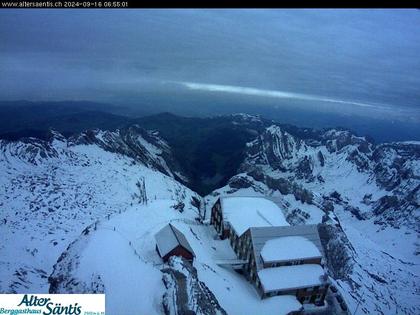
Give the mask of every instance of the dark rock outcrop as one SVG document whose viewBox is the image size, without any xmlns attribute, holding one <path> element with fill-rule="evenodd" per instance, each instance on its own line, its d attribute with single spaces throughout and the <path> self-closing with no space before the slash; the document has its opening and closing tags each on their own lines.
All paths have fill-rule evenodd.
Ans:
<svg viewBox="0 0 420 315">
<path fill-rule="evenodd" d="M 216 314 L 228 315 L 220 305 L 214 295 L 204 283 L 198 279 L 197 270 L 187 261 L 181 257 L 172 256 L 169 261 L 168 266 L 162 269 L 163 275 L 163 281 L 167 290 L 163 297 L 163 307 L 166 315 L 182 315 L 186 314 L 191 315 L 218 315 Z"/>
<path fill-rule="evenodd" d="M 132 158 L 136 161 L 165 174 L 173 177 L 182 183 L 186 183 L 186 177 L 182 176 L 181 168 L 179 164 L 173 156 L 169 146 L 159 135 L 157 131 L 148 131 L 136 125 L 114 131 L 89 130 L 74 136 L 69 139 L 70 145 L 87 144 L 95 144 L 107 151 L 121 154 Z"/>
</svg>

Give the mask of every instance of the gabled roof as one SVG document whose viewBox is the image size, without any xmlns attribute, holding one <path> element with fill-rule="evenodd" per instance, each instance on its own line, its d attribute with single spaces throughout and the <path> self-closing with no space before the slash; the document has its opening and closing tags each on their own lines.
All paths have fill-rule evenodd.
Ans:
<svg viewBox="0 0 420 315">
<path fill-rule="evenodd" d="M 273 227 L 262 227 L 250 228 L 250 233 L 253 246 L 255 260 L 257 266 L 257 270 L 263 269 L 263 261 L 260 254 L 261 254 L 262 249 L 267 242 L 268 241 L 276 238 L 292 236 L 298 236 L 303 237 L 314 244 L 322 255 L 323 251 L 322 245 L 319 237 L 317 225 L 312 225 L 285 226 Z"/>
<path fill-rule="evenodd" d="M 285 219 L 282 211 L 275 203 L 265 198 L 259 197 L 224 197 L 220 199 L 223 215 L 223 220 L 228 223 L 240 237 L 249 227 L 285 226 L 289 225 Z"/>
<path fill-rule="evenodd" d="M 272 268 L 268 268 L 258 271 L 258 275 L 262 285 L 263 290 L 265 293 L 273 291 L 291 290 L 316 286 L 326 283 L 323 277 L 325 273 L 322 267 L 316 264 L 302 264 L 304 265 L 287 266 Z"/>
<path fill-rule="evenodd" d="M 286 261 L 292 260 L 296 260 L 318 258 L 323 258 L 319 250 L 314 243 L 310 241 L 306 238 L 301 236 L 283 236 L 285 237 L 280 237 L 269 239 L 261 249 L 261 256 L 265 264 L 266 263 L 270 263 Z"/>
<path fill-rule="evenodd" d="M 168 224 L 158 232 L 155 235 L 156 242 L 161 256 L 164 256 L 179 245 L 181 246 L 190 252 L 195 256 L 193 251 L 184 234 L 177 229 L 171 224 Z"/>
</svg>

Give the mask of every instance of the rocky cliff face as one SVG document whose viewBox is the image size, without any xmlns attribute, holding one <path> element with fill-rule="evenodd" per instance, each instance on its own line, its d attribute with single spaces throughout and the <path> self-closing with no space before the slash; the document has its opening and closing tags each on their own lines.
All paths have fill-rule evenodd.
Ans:
<svg viewBox="0 0 420 315">
<path fill-rule="evenodd" d="M 271 199 L 279 205 L 290 224 L 320 223 L 320 234 L 326 255 L 326 263 L 331 279 L 345 297 L 352 311 L 360 301 L 359 312 L 366 314 L 416 314 L 420 312 L 418 297 L 420 276 L 418 270 L 420 252 L 418 243 L 420 190 L 420 142 L 403 142 L 375 145 L 366 138 L 357 136 L 346 130 L 331 129 L 319 131 L 275 124 L 257 117 L 242 114 L 231 116 L 232 124 L 248 130 L 256 137 L 246 145 L 243 160 L 237 174 L 231 178 L 226 186 L 214 191 L 210 199 L 220 194 L 261 195 Z M 163 196 L 181 207 L 166 207 L 170 213 L 184 213 L 183 209 L 192 199 L 186 188 L 176 181 L 187 182 L 171 152 L 171 147 L 157 134 L 134 125 L 128 128 L 114 131 L 93 130 L 84 132 L 67 139 L 53 130 L 45 140 L 27 138 L 13 142 L 0 140 L 0 207 L 5 210 L 0 213 L 0 232 L 3 238 L 0 244 L 0 291 L 9 293 L 34 291 L 45 292 L 104 292 L 106 279 L 95 273 L 85 276 L 82 281 L 78 275 L 79 257 L 93 232 L 95 222 L 139 204 L 147 206 L 147 202 Z M 165 291 L 163 302 L 160 298 L 158 305 L 168 314 L 226 314 L 205 284 L 198 279 L 197 270 L 181 261 L 173 261 L 168 265 L 159 269 L 150 262 L 160 282 L 162 269 Z M 158 220 L 159 215 L 144 211 L 144 216 Z"/>
<path fill-rule="evenodd" d="M 172 155 L 171 149 L 167 143 L 160 137 L 158 131 L 147 131 L 137 125 L 132 126 L 114 131 L 89 130 L 72 137 L 68 140 L 70 145 L 87 144 L 95 144 L 107 151 L 124 155 L 132 158 L 150 168 L 155 169 L 165 174 L 175 178 L 181 182 L 187 182 L 187 178 L 183 176 L 179 165 Z"/>
<path fill-rule="evenodd" d="M 17 158 L 37 166 L 47 159 L 57 159 L 64 156 L 71 157 L 76 155 L 66 148 L 73 147 L 80 145 L 95 145 L 109 152 L 115 153 L 132 158 L 136 162 L 174 178 L 183 183 L 189 181 L 182 173 L 180 166 L 173 156 L 170 147 L 159 135 L 157 131 L 148 131 L 143 129 L 136 124 L 126 128 L 113 131 L 90 130 L 74 135 L 67 139 L 59 133 L 53 130 L 50 131 L 45 140 L 34 138 L 23 138 L 18 141 L 14 141 L 0 140 L 0 151 L 3 155 L 3 159 Z"/>
<path fill-rule="evenodd" d="M 239 170 L 240 173 L 245 173 L 257 181 L 261 181 L 274 191 L 278 191 L 284 195 L 292 193 L 296 199 L 311 203 L 313 194 L 318 195 L 314 202 L 322 203 L 321 198 L 337 191 L 345 203 L 352 203 L 354 213 L 359 212 L 359 219 L 368 218 L 375 216 L 378 223 L 396 226 L 407 224 L 414 228 L 418 217 L 419 200 L 420 170 L 419 156 L 420 144 L 413 142 L 375 145 L 364 138 L 355 136 L 348 131 L 331 129 L 323 132 L 315 139 L 308 138 L 301 139 L 274 125 L 269 127 L 253 141 L 247 144 L 246 157 Z M 369 190 L 365 192 L 352 185 L 359 185 L 368 186 Z M 239 179 L 232 178 L 230 182 L 237 184 Z M 341 176 L 347 176 L 345 182 Z M 334 182 L 339 183 L 334 188 Z"/>
<path fill-rule="evenodd" d="M 269 127 L 253 141 L 247 144 L 247 157 L 245 162 L 249 165 L 266 165 L 270 167 L 274 170 L 280 170 L 285 171 L 291 168 L 296 167 L 299 162 L 298 159 L 301 154 L 307 150 L 306 146 L 303 141 L 292 136 L 287 132 L 283 130 L 278 126 L 273 125 Z"/>
<path fill-rule="evenodd" d="M 283 211 L 290 224 L 322 223 L 319 229 L 326 256 L 326 263 L 331 279 L 345 297 L 352 311 L 356 309 L 365 314 L 414 314 L 420 312 L 420 306 L 415 297 L 419 289 L 418 283 L 420 276 L 415 267 L 419 262 L 419 244 L 416 236 L 420 230 L 419 204 L 420 142 L 402 142 L 376 145 L 364 137 L 358 137 L 347 130 L 329 129 L 318 132 L 272 124 L 247 145 L 245 158 L 237 174 L 229 180 L 228 185 L 213 192 L 211 199 L 220 194 L 263 195 L 277 203 Z"/>
<path fill-rule="evenodd" d="M 16 158 L 20 160 L 36 166 L 40 164 L 47 159 L 58 159 L 61 154 L 71 158 L 72 153 L 61 150 L 62 146 L 66 146 L 66 139 L 60 134 L 54 131 L 51 131 L 45 140 L 34 138 L 23 138 L 19 141 L 0 140 L 0 152 L 4 160 L 8 162 Z"/>
<path fill-rule="evenodd" d="M 220 306 L 215 296 L 208 288 L 205 283 L 199 280 L 197 275 L 197 271 L 191 264 L 180 257 L 171 257 L 168 266 L 163 269 L 163 281 L 167 290 L 163 298 L 163 303 L 165 314 L 168 315 L 194 314 L 201 315 L 227 315 L 226 311 Z"/>
</svg>

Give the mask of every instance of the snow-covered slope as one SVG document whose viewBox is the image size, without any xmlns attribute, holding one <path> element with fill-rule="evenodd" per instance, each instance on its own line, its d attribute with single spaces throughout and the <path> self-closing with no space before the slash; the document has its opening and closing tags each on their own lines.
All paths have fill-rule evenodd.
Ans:
<svg viewBox="0 0 420 315">
<path fill-rule="evenodd" d="M 107 294 L 107 310 L 112 314 L 156 314 L 163 313 L 162 298 L 166 291 L 162 278 L 169 282 L 168 275 L 177 270 L 181 272 L 179 263 L 163 264 L 155 249 L 154 234 L 168 223 L 175 225 L 187 238 L 196 256 L 193 265 L 194 270 L 185 270 L 188 279 L 192 277 L 191 285 L 187 284 L 186 289 L 188 293 L 193 292 L 191 309 L 207 308 L 208 313 L 223 309 L 229 314 L 255 314 L 261 312 L 271 315 L 277 311 L 284 313 L 299 308 L 300 304 L 291 296 L 261 301 L 252 285 L 233 270 L 216 265 L 217 259 L 235 256 L 227 240 L 223 241 L 216 239 L 216 233 L 213 228 L 196 222 L 197 212 L 194 207 L 186 207 L 182 213 L 174 209 L 172 200 L 152 200 L 148 205 L 134 205 L 125 212 L 104 220 L 91 228 L 64 252 L 63 256 L 54 267 L 50 280 L 54 284 L 52 292 L 78 292 L 89 291 L 98 286 L 98 275 L 100 275 L 100 284 L 104 286 Z M 197 291 L 196 284 L 199 280 L 204 283 L 200 287 L 206 289 Z M 246 301 L 242 304 L 237 304 L 238 300 Z M 172 301 L 166 297 L 166 304 Z M 181 286 L 183 281 L 174 285 Z M 167 284 L 170 291 L 174 288 Z M 195 297 L 204 293 L 204 297 Z"/>
<path fill-rule="evenodd" d="M 158 131 L 148 131 L 143 129 L 137 125 L 133 125 L 123 129 L 112 131 L 90 130 L 72 137 L 69 141 L 70 145 L 79 144 L 95 144 L 107 151 L 121 154 L 132 158 L 148 167 L 159 171 L 176 179 L 181 182 L 188 182 L 188 179 L 182 175 L 179 165 L 173 156 L 169 146 L 159 135 Z"/>
<path fill-rule="evenodd" d="M 27 139 L 17 142 L 0 141 L 0 165 L 2 176 L 0 180 L 1 223 L 0 228 L 0 293 L 46 292 L 61 293 L 106 292 L 107 315 L 136 314 L 180 314 L 191 311 L 201 314 L 271 314 L 278 313 L 283 314 L 301 307 L 294 296 L 285 296 L 261 301 L 253 286 L 232 269 L 218 266 L 217 260 L 235 257 L 227 241 L 217 240 L 215 229 L 197 222 L 200 210 L 201 197 L 176 180 L 175 171 L 162 152 L 169 155 L 171 149 L 160 139 L 139 139 L 137 127 L 130 131 L 102 132 L 98 130 L 86 132 L 68 139 L 53 131 L 49 140 Z M 170 221 L 187 236 L 196 256 L 193 266 L 186 267 L 178 260 L 164 265 L 155 250 L 154 234 Z"/>
<path fill-rule="evenodd" d="M 179 314 L 191 311 L 202 314 L 283 314 L 301 307 L 293 296 L 282 296 L 260 300 L 253 286 L 233 270 L 218 265 L 217 261 L 234 258 L 234 254 L 227 241 L 219 241 L 213 228 L 202 224 L 197 219 L 204 210 L 202 198 L 184 185 L 189 180 L 183 174 L 168 145 L 156 132 L 146 131 L 136 125 L 125 129 L 113 131 L 87 131 L 67 139 L 53 131 L 46 140 L 30 138 L 14 142 L 0 140 L 0 292 L 106 292 L 108 314 Z M 289 224 L 324 223 L 319 229 L 327 260 L 328 272 L 353 312 L 368 314 L 420 314 L 419 291 L 419 231 L 420 143 L 406 142 L 376 145 L 345 130 L 330 129 L 319 132 L 288 126 L 271 125 L 257 117 L 246 115 L 233 115 L 232 125 L 247 128 L 251 123 L 256 137 L 245 147 L 245 158 L 238 172 L 228 183 L 205 198 L 208 218 L 210 207 L 220 194 L 240 196 L 260 195 L 269 198 L 281 207 Z M 170 222 L 185 234 L 197 256 L 191 267 L 179 259 L 163 265 L 155 250 L 154 233 Z"/>
<path fill-rule="evenodd" d="M 94 131 L 80 135 L 76 138 L 67 140 L 58 133 L 52 132 L 49 139 L 44 141 L 31 138 L 16 142 L 0 141 L 0 229 L 1 240 L 0 247 L 0 292 L 46 292 L 49 288 L 48 278 L 57 259 L 67 247 L 87 226 L 112 214 L 123 212 L 134 205 L 152 200 L 168 199 L 177 204 L 181 202 L 190 207 L 193 196 L 198 201 L 200 197 L 175 180 L 174 170 L 170 169 L 164 154 L 170 155 L 169 147 L 156 136 L 150 142 L 143 136 L 148 133 L 137 128 L 109 133 Z M 82 142 L 89 133 L 90 141 Z M 136 139 L 131 145 L 127 138 Z M 110 150 L 111 143 L 117 150 Z"/>
<path fill-rule="evenodd" d="M 210 205 L 219 195 L 263 195 L 273 200 L 283 209 L 289 224 L 325 223 L 320 232 L 328 259 L 329 272 L 344 295 L 351 310 L 358 308 L 358 312 L 368 314 L 420 314 L 419 291 L 419 248 L 418 235 L 419 231 L 420 177 L 420 143 L 406 142 L 374 145 L 363 137 L 358 137 L 346 130 L 331 129 L 311 135 L 300 130 L 301 137 L 294 135 L 277 125 L 267 126 L 265 131 L 247 144 L 246 157 L 237 174 L 227 184 L 205 198 Z"/>
</svg>

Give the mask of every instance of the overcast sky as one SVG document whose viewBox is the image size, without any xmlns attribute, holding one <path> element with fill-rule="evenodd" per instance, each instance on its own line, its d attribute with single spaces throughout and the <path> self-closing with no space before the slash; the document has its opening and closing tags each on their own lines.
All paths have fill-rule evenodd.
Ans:
<svg viewBox="0 0 420 315">
<path fill-rule="evenodd" d="M 334 109 L 373 111 L 377 114 L 420 119 L 420 10 L 173 10 L 0 10 L 0 99 L 54 100 L 85 99 L 114 102 L 125 95 L 150 90 L 164 92 L 174 88 L 215 93 L 241 94 L 256 98 L 291 99 L 301 100 L 309 104 L 315 99 Z"/>
</svg>

